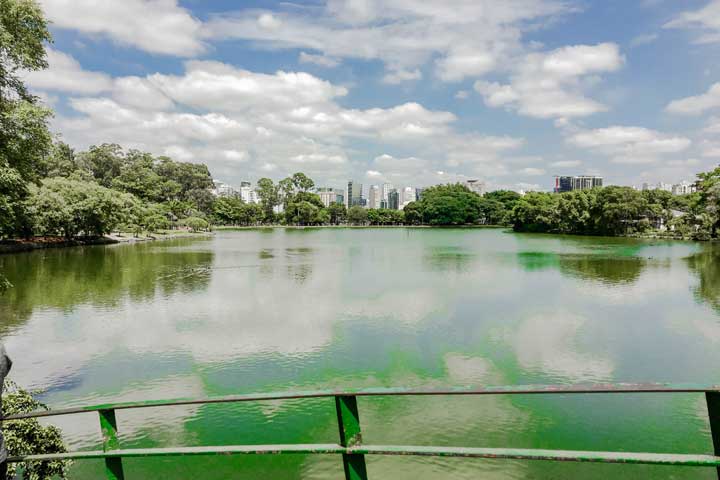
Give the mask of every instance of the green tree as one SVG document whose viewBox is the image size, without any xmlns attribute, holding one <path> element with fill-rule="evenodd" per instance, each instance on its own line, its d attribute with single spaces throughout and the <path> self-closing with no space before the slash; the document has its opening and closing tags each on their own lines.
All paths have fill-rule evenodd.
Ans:
<svg viewBox="0 0 720 480">
<path fill-rule="evenodd" d="M 481 197 L 460 184 L 434 186 L 426 189 L 420 201 L 420 206 L 425 222 L 431 225 L 459 225 L 479 222 Z"/>
<path fill-rule="evenodd" d="M 274 220 L 274 207 L 279 205 L 279 191 L 277 186 L 275 186 L 272 180 L 268 178 L 262 178 L 257 182 L 258 192 L 258 196 L 260 199 L 263 210 L 265 222 L 269 223 Z"/>
<path fill-rule="evenodd" d="M 713 238 L 717 238 L 720 227 L 720 166 L 711 171 L 698 174 L 698 188 L 700 200 L 700 205 L 702 212 L 707 215 L 709 226 L 709 235 Z"/>
<path fill-rule="evenodd" d="M 185 218 L 184 223 L 194 232 L 205 231 L 209 229 L 209 225 L 207 221 L 201 218 L 197 217 L 190 217 L 186 219 Z"/>
<path fill-rule="evenodd" d="M 60 176 L 67 177 L 80 171 L 80 167 L 77 160 L 74 150 L 67 144 L 61 141 L 58 141 L 53 144 L 52 149 L 45 163 L 44 177 L 53 177 Z"/>
<path fill-rule="evenodd" d="M 330 223 L 336 225 L 346 222 L 347 210 L 344 204 L 335 202 L 332 202 L 327 209 L 330 217 Z"/>
<path fill-rule="evenodd" d="M 112 179 L 111 184 L 112 188 L 130 193 L 144 200 L 152 202 L 158 202 L 163 200 L 166 192 L 163 191 L 164 181 L 155 170 L 155 162 L 153 157 L 148 153 L 142 152 L 135 150 L 131 150 L 125 157 L 120 169 L 118 176 Z"/>
<path fill-rule="evenodd" d="M 87 151 L 83 152 L 78 155 L 78 161 L 81 167 L 90 173 L 95 181 L 102 186 L 107 188 L 111 187 L 114 179 L 120 175 L 125 161 L 125 157 L 121 146 L 117 144 L 103 144 L 99 146 L 92 145 Z"/>
<path fill-rule="evenodd" d="M 36 189 L 28 202 L 36 220 L 36 231 L 43 235 L 62 235 L 69 239 L 80 234 L 100 236 L 110 232 L 117 226 L 135 220 L 140 216 L 140 202 L 131 194 L 120 194 L 95 183 L 69 178 L 58 177 L 43 180 L 42 185 Z"/>
<path fill-rule="evenodd" d="M 27 419 L 3 423 L 3 433 L 9 455 L 50 454 L 66 453 L 61 430 L 52 425 L 42 426 L 36 418 Z M 33 412 L 40 410 L 49 410 L 47 406 L 36 400 L 30 392 L 20 388 L 13 382 L 6 379 L 4 387 L 5 392 L 3 396 L 3 415 L 10 415 Z M 44 462 L 29 462 L 25 464 L 24 478 L 39 480 L 55 478 L 66 479 L 71 464 L 70 460 L 55 460 Z M 18 463 L 8 464 L 8 478 L 14 478 Z"/>
<path fill-rule="evenodd" d="M 221 197 L 216 200 L 213 206 L 213 217 L 216 223 L 223 225 L 236 225 L 241 221 L 243 203 L 241 199 L 234 197 Z"/>
<path fill-rule="evenodd" d="M 518 231 L 533 232 L 549 232 L 557 229 L 557 203 L 559 196 L 541 192 L 529 192 L 518 201 L 511 212 L 511 220 L 514 230 Z"/>
<path fill-rule="evenodd" d="M 417 225 L 423 223 L 424 211 L 422 202 L 409 202 L 403 209 L 405 223 L 409 225 Z"/>
<path fill-rule="evenodd" d="M 368 215 L 367 210 L 359 206 L 354 206 L 349 208 L 347 212 L 347 219 L 348 223 L 355 225 L 365 225 L 368 219 Z"/>
</svg>

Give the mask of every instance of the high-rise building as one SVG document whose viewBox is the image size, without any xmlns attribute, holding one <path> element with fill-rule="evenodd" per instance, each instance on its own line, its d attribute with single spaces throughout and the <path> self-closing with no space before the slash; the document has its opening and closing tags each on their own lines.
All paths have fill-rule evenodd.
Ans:
<svg viewBox="0 0 720 480">
<path fill-rule="evenodd" d="M 382 200 L 386 201 L 387 202 L 389 197 L 388 196 L 390 191 L 394 188 L 393 184 L 389 183 L 383 183 L 382 188 Z"/>
<path fill-rule="evenodd" d="M 416 188 L 415 191 L 415 197 L 416 201 L 422 200 L 421 199 L 422 195 L 425 189 L 426 188 Z"/>
<path fill-rule="evenodd" d="M 590 189 L 603 186 L 603 178 L 598 176 L 555 176 L 555 186 L 554 191 L 558 193 L 566 192 L 574 190 L 581 190 Z"/>
<path fill-rule="evenodd" d="M 392 210 L 398 210 L 400 206 L 400 193 L 394 188 L 389 191 L 388 196 L 388 208 Z"/>
<path fill-rule="evenodd" d="M 696 191 L 696 185 L 693 183 L 687 181 L 683 181 L 678 184 L 672 185 L 672 193 L 675 195 L 683 195 L 693 193 Z"/>
<path fill-rule="evenodd" d="M 362 190 L 362 184 L 351 180 L 348 181 L 345 198 L 345 203 L 347 208 L 351 208 L 353 206 L 363 206 L 365 202 L 363 197 Z"/>
<path fill-rule="evenodd" d="M 211 191 L 212 194 L 217 197 L 233 197 L 237 196 L 237 191 L 231 186 L 222 182 L 217 180 L 213 180 L 213 188 Z"/>
<path fill-rule="evenodd" d="M 252 188 L 250 182 L 242 182 L 240 189 L 240 197 L 244 203 L 253 204 L 259 203 L 259 199 L 256 190 Z"/>
<path fill-rule="evenodd" d="M 470 179 L 465 182 L 465 185 L 469 190 L 482 196 L 485 192 L 485 183 L 477 179 Z"/>
<path fill-rule="evenodd" d="M 327 187 L 320 187 L 316 191 L 321 201 L 325 207 L 329 207 L 333 203 L 344 203 L 344 197 L 342 191 L 340 190 Z"/>
<path fill-rule="evenodd" d="M 415 196 L 415 189 L 409 186 L 404 188 L 403 192 L 402 201 L 403 205 L 405 205 L 411 202 L 415 201 L 416 197 Z"/>
<path fill-rule="evenodd" d="M 371 185 L 368 192 L 368 208 L 372 209 L 376 209 L 381 207 L 382 194 L 379 185 Z"/>
</svg>

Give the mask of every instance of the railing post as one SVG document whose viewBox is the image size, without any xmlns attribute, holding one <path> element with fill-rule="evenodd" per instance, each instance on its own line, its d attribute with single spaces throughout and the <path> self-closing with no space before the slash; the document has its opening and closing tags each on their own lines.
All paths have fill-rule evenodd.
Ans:
<svg viewBox="0 0 720 480">
<path fill-rule="evenodd" d="M 103 441 L 103 451 L 115 450 L 119 449 L 119 441 L 117 435 L 117 423 L 114 409 L 98 410 Z M 113 457 L 111 458 L 105 458 L 106 475 L 109 480 L 124 480 L 122 461 L 120 457 Z"/>
<path fill-rule="evenodd" d="M 340 443 L 343 447 L 353 447 L 361 444 L 362 440 L 356 396 L 335 396 L 335 402 L 339 429 Z M 343 463 L 346 480 L 367 480 L 367 473 L 364 455 L 360 454 L 343 454 Z"/>
<path fill-rule="evenodd" d="M 710 424 L 711 434 L 714 450 L 714 456 L 720 456 L 720 392 L 705 392 Z M 720 480 L 720 467 L 717 467 L 717 475 Z"/>
</svg>

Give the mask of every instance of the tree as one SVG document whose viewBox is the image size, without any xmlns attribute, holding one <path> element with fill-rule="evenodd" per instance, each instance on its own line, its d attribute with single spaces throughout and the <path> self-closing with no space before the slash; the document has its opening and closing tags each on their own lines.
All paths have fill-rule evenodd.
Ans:
<svg viewBox="0 0 720 480">
<path fill-rule="evenodd" d="M 95 180 L 100 185 L 107 188 L 111 187 L 114 179 L 120 175 L 125 161 L 124 154 L 121 146 L 117 144 L 103 144 L 99 146 L 92 145 L 88 151 L 81 153 L 78 157 L 78 161 L 82 168 L 89 172 Z"/>
<path fill-rule="evenodd" d="M 243 203 L 241 199 L 234 197 L 221 197 L 214 202 L 213 209 L 213 216 L 216 223 L 223 225 L 235 225 L 239 223 L 242 215 L 242 211 Z"/>
<path fill-rule="evenodd" d="M 518 201 L 511 212 L 511 220 L 514 230 L 518 231 L 533 232 L 550 232 L 557 228 L 557 201 L 559 197 L 548 193 L 538 192 L 529 192 Z"/>
<path fill-rule="evenodd" d="M 136 150 L 131 150 L 125 157 L 120 169 L 118 176 L 112 179 L 111 184 L 112 188 L 130 193 L 142 199 L 152 202 L 158 202 L 163 200 L 166 192 L 163 191 L 164 182 L 160 175 L 155 171 L 154 158 L 148 153 L 141 152 Z"/>
<path fill-rule="evenodd" d="M 354 206 L 347 210 L 347 221 L 352 224 L 357 225 L 363 225 L 367 222 L 368 218 L 367 210 L 359 206 Z"/>
<path fill-rule="evenodd" d="M 119 224 L 132 222 L 138 224 L 141 213 L 141 203 L 132 194 L 120 194 L 95 183 L 69 178 L 57 177 L 43 180 L 41 187 L 36 188 L 28 203 L 34 215 L 36 231 L 43 235 L 62 235 L 69 239 L 80 234 L 100 236 L 110 232 Z"/>
<path fill-rule="evenodd" d="M 423 223 L 424 211 L 422 207 L 421 202 L 409 202 L 403 209 L 405 223 L 409 225 L 417 225 Z"/>
<path fill-rule="evenodd" d="M 314 181 L 301 172 L 296 172 L 291 178 L 292 183 L 295 188 L 296 189 L 302 192 L 307 192 L 314 187 Z"/>
<path fill-rule="evenodd" d="M 420 209 L 425 222 L 432 225 L 459 225 L 479 222 L 481 197 L 476 194 L 463 185 L 459 184 L 452 185 L 438 185 L 426 189 L 420 201 Z"/>
<path fill-rule="evenodd" d="M 46 160 L 45 164 L 44 177 L 53 177 L 60 176 L 67 177 L 81 170 L 74 151 L 68 144 L 61 141 L 57 141 L 53 145 L 50 153 Z"/>
<path fill-rule="evenodd" d="M 185 219 L 184 223 L 194 232 L 204 231 L 209 229 L 209 225 L 207 221 L 201 218 L 197 217 L 190 217 Z"/>
<path fill-rule="evenodd" d="M 44 426 L 35 418 L 20 420 L 3 423 L 3 434 L 9 455 L 50 454 L 66 453 L 61 430 L 52 425 Z M 5 392 L 3 396 L 3 415 L 10 415 L 33 412 L 39 410 L 50 410 L 47 406 L 37 401 L 30 392 L 20 388 L 13 382 L 6 379 L 4 387 Z M 67 478 L 68 471 L 71 464 L 70 460 L 55 460 L 43 462 L 29 462 L 25 464 L 24 478 L 36 479 Z M 15 478 L 18 463 L 8 464 L 8 478 Z"/>
<path fill-rule="evenodd" d="M 268 222 L 274 220 L 274 207 L 279 204 L 279 196 L 278 187 L 274 185 L 272 180 L 268 178 L 262 178 L 257 182 L 258 190 L 258 195 L 260 199 L 264 214 L 265 221 Z"/>
<path fill-rule="evenodd" d="M 713 238 L 717 238 L 720 227 L 720 166 L 711 171 L 698 174 L 698 189 L 700 196 L 700 203 L 702 211 L 708 216 L 708 223 L 710 224 L 709 235 Z"/>
<path fill-rule="evenodd" d="M 330 223 L 337 225 L 345 222 L 347 215 L 347 210 L 344 204 L 335 202 L 331 203 L 327 209 L 330 219 Z"/>
</svg>

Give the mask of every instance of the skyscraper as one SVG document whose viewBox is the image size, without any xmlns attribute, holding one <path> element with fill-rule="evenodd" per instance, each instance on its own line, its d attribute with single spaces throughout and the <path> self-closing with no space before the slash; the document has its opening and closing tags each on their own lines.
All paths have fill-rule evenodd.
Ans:
<svg viewBox="0 0 720 480">
<path fill-rule="evenodd" d="M 392 210 L 398 210 L 400 205 L 400 195 L 396 188 L 395 190 L 394 188 L 389 191 L 388 196 L 388 208 Z"/>
<path fill-rule="evenodd" d="M 368 207 L 372 209 L 380 208 L 382 199 L 380 187 L 377 185 L 371 185 L 369 189 L 368 196 Z"/>
<path fill-rule="evenodd" d="M 364 202 L 362 191 L 362 184 L 349 179 L 347 186 L 345 198 L 346 206 L 347 208 L 351 208 L 353 206 L 363 206 Z"/>
<path fill-rule="evenodd" d="M 383 183 L 382 188 L 382 200 L 386 201 L 387 202 L 389 198 L 388 196 L 391 190 L 395 189 L 394 188 L 393 184 L 389 183 Z"/>
<path fill-rule="evenodd" d="M 603 183 L 603 178 L 598 176 L 555 176 L 555 186 L 554 191 L 560 193 L 575 190 L 580 190 L 591 189 L 597 187 L 602 187 Z"/>
</svg>

